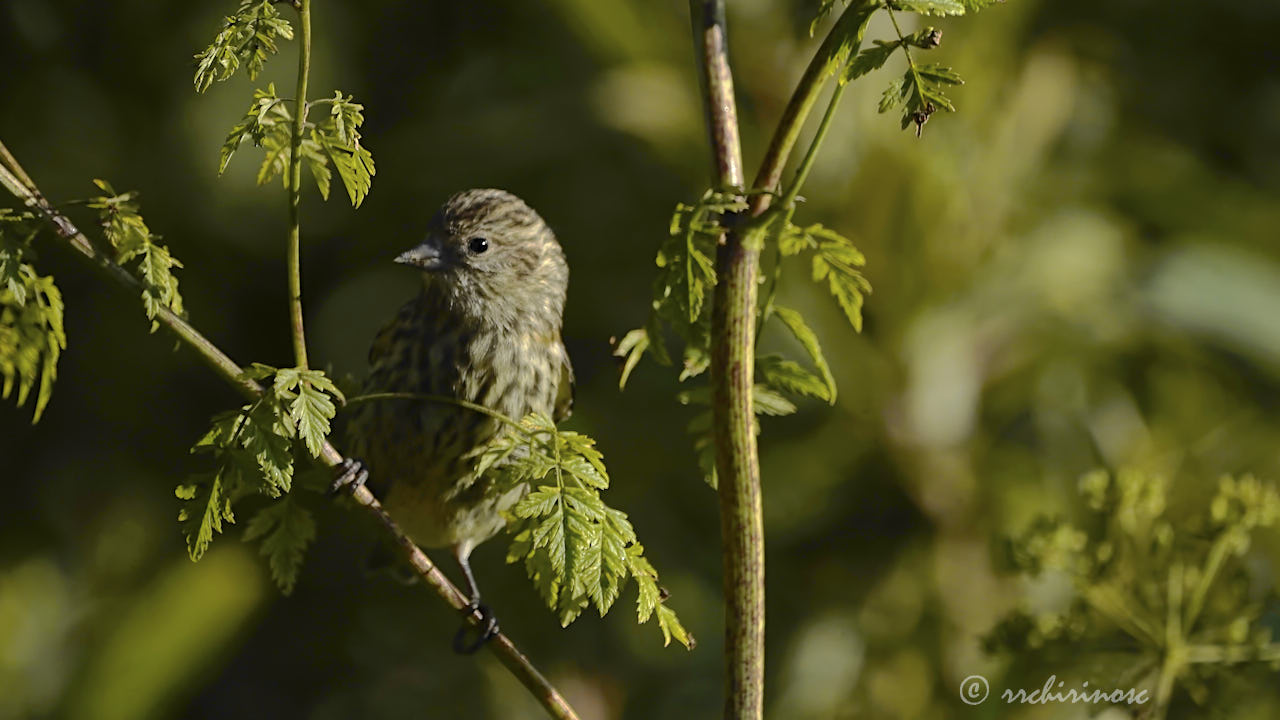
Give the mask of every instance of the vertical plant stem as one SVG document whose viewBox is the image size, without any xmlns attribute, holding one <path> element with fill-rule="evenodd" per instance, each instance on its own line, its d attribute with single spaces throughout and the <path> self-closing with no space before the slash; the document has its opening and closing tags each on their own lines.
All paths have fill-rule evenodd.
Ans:
<svg viewBox="0 0 1280 720">
<path fill-rule="evenodd" d="M 716 253 L 717 280 L 713 301 L 711 339 L 712 404 L 721 515 L 724 593 L 726 606 L 725 652 L 726 656 L 726 690 L 724 718 L 757 720 L 762 717 L 763 691 L 765 598 L 763 523 L 752 397 L 755 332 L 755 314 L 759 247 L 734 231 L 726 234 Z M 735 99 L 727 49 L 724 0 L 690 0 L 690 10 L 712 155 L 714 182 L 719 188 L 742 188 L 744 183 Z"/>
<path fill-rule="evenodd" d="M 712 170 L 715 183 L 722 189 L 741 189 L 745 183 L 732 74 L 728 56 L 724 0 L 689 0 L 694 39 L 699 65 L 699 81 L 702 88 L 712 152 Z"/>
<path fill-rule="evenodd" d="M 300 253 L 301 149 L 307 111 L 307 92 L 311 51 L 311 29 L 310 0 L 299 0 L 296 6 L 299 14 L 299 58 L 295 99 L 295 112 L 292 136 L 289 171 L 289 232 L 287 242 L 287 268 L 292 342 L 296 365 L 305 369 L 308 365 L 301 292 Z"/>
<path fill-rule="evenodd" d="M 722 223 L 728 229 L 716 253 L 716 280 L 711 319 L 711 382 L 713 421 L 721 514 L 726 612 L 726 684 L 725 719 L 760 720 L 763 708 L 765 598 L 763 521 L 753 399 L 758 271 L 765 230 L 761 223 L 739 222 L 729 216 Z M 719 188 L 742 188 L 744 182 L 732 79 L 728 58 L 724 0 L 690 0 L 691 18 L 713 157 L 714 181 Z M 803 74 L 782 116 L 751 189 L 767 191 L 777 189 L 784 168 L 805 121 L 826 82 L 843 64 L 859 42 L 871 14 L 881 6 L 880 0 L 853 0 L 831 29 Z M 749 216 L 756 217 L 767 211 L 773 195 L 757 192 L 750 197 Z M 802 183 L 833 113 L 832 106 L 796 180 Z"/>
</svg>

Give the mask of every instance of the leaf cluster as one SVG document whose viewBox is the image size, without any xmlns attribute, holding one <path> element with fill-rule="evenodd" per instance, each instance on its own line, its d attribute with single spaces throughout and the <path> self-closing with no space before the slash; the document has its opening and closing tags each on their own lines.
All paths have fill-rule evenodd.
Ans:
<svg viewBox="0 0 1280 720">
<path fill-rule="evenodd" d="M 271 0 L 242 0 L 235 14 L 225 18 L 223 26 L 211 44 L 195 56 L 197 64 L 193 82 L 197 91 L 203 93 L 216 81 L 224 81 L 232 77 L 243 63 L 251 80 L 255 79 L 263 68 L 268 57 L 278 51 L 278 38 L 293 39 L 293 29 L 290 23 L 280 15 Z"/>
<path fill-rule="evenodd" d="M 931 26 L 905 36 L 900 29 L 894 12 L 910 12 L 925 16 L 959 16 L 979 11 L 1004 0 L 886 0 L 875 4 L 889 13 L 898 38 L 892 40 L 875 40 L 850 59 L 841 72 L 839 82 L 845 84 L 883 67 L 895 51 L 901 49 L 907 61 L 908 68 L 883 91 L 878 105 L 879 113 L 885 113 L 898 108 L 902 109 L 901 124 L 903 130 L 914 125 L 918 136 L 931 116 L 938 111 L 955 112 L 955 106 L 946 94 L 946 87 L 964 84 L 962 78 L 949 67 L 937 64 L 918 64 L 912 54 L 913 50 L 932 50 L 941 44 L 942 32 Z M 822 0 L 809 29 L 811 36 L 836 6 L 836 0 Z"/>
<path fill-rule="evenodd" d="M 160 326 L 155 318 L 160 308 L 167 308 L 179 316 L 186 313 L 173 269 L 183 267 L 181 262 L 174 258 L 166 246 L 159 243 L 160 237 L 152 233 L 139 213 L 136 192 L 118 194 L 106 180 L 95 179 L 94 184 L 107 195 L 91 198 L 86 205 L 97 211 L 104 234 L 114 250 L 116 263 L 123 266 L 136 260 L 135 273 L 143 284 L 142 301 L 147 318 L 151 320 L 151 333 Z"/>
<path fill-rule="evenodd" d="M 289 496 L 295 475 L 295 448 L 300 443 L 312 457 L 318 458 L 336 412 L 336 402 L 343 402 L 343 395 L 323 371 L 303 368 L 278 368 L 256 363 L 244 370 L 245 378 L 266 382 L 262 396 L 237 410 L 215 415 L 207 432 L 194 445 L 191 452 L 212 454 L 215 470 L 197 476 L 176 490 L 177 497 L 184 502 L 179 516 L 192 560 L 198 560 L 206 551 L 215 534 L 223 532 L 223 523 L 235 523 L 233 506 L 245 497 L 261 495 L 283 499 L 262 508 L 250 523 L 244 540 L 262 539 L 261 552 L 268 557 L 274 579 L 285 593 L 292 589 L 305 547 L 314 537 L 315 527 L 309 512 Z"/>
<path fill-rule="evenodd" d="M 1239 661 L 1280 659 L 1280 646 L 1274 644 L 1264 616 L 1280 607 L 1280 599 L 1251 576 L 1247 556 L 1255 535 L 1280 523 L 1280 495 L 1274 485 L 1249 476 L 1220 478 L 1213 498 L 1189 509 L 1171 508 L 1169 483 L 1161 476 L 1124 469 L 1114 475 L 1098 470 L 1082 477 L 1077 488 L 1087 510 L 1081 522 L 1040 516 L 1022 535 L 1008 542 L 1008 557 L 1012 566 L 1029 578 L 1051 576 L 1069 580 L 1070 600 L 1055 607 L 1024 606 L 1006 617 L 986 639 L 987 648 L 1081 658 L 1129 647 L 1128 667 L 1135 680 L 1166 672 L 1196 698 L 1205 698 L 1209 683 L 1221 678 L 1221 666 Z"/>
<path fill-rule="evenodd" d="M 309 170 L 323 199 L 328 200 L 332 176 L 331 164 L 335 168 L 353 206 L 358 208 L 368 193 L 376 170 L 371 152 L 361 144 L 359 129 L 364 122 L 363 107 L 338 91 L 333 97 L 310 103 L 310 107 L 325 103 L 331 108 L 325 119 L 317 123 L 304 120 L 304 132 L 299 151 Z M 263 185 L 279 175 L 287 189 L 290 180 L 287 173 L 291 161 L 294 118 L 289 109 L 290 101 L 278 97 L 274 84 L 269 84 L 267 88 L 255 90 L 253 100 L 243 118 L 229 132 L 220 152 L 219 173 L 224 172 L 234 154 L 245 140 L 264 150 L 264 157 L 257 176 L 258 185 Z"/>
<path fill-rule="evenodd" d="M 477 455 L 476 473 L 487 473 L 504 493 L 527 485 L 531 490 L 507 512 L 512 540 L 507 556 L 508 563 L 521 562 L 544 600 L 566 627 L 592 604 L 602 617 L 613 606 L 627 578 L 634 578 L 638 587 L 637 616 L 641 624 L 656 616 L 666 644 L 673 639 L 690 649 L 694 642 L 673 611 L 662 602 L 666 596 L 626 514 L 605 504 L 599 494 L 610 484 L 603 458 L 590 437 L 575 432 L 559 430 L 551 419 L 535 412 L 500 434 Z"/>
<path fill-rule="evenodd" d="M 35 256 L 30 244 L 38 230 L 36 219 L 29 213 L 0 209 L 0 380 L 0 396 L 7 399 L 17 390 L 16 404 L 23 407 L 35 389 L 33 422 L 38 422 L 51 396 L 60 355 L 67 342 L 63 320 L 64 308 L 61 294 L 52 277 L 39 275 L 31 262 Z"/>
</svg>

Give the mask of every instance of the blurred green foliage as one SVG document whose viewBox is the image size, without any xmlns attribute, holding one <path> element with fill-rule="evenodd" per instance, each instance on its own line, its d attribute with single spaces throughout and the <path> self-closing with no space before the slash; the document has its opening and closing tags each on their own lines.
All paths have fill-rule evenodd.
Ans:
<svg viewBox="0 0 1280 720">
<path fill-rule="evenodd" d="M 857 241 L 874 294 L 858 336 L 821 286 L 784 276 L 776 300 L 805 313 L 841 390 L 834 406 L 805 400 L 794 418 L 762 421 L 768 568 L 769 714 L 781 718 L 1059 717 L 1072 707 L 968 707 L 959 702 L 959 679 L 981 672 L 998 688 L 1032 686 L 1072 669 L 1021 655 L 984 655 L 980 639 L 1033 591 L 1004 565 L 1001 540 L 1074 506 L 1078 477 L 1099 465 L 1170 478 L 1169 505 L 1208 502 L 1221 475 L 1280 475 L 1280 314 L 1280 122 L 1274 34 L 1280 9 L 1264 0 L 1185 6 L 1162 13 L 1136 2 L 1016 0 L 961 25 L 930 17 L 945 36 L 935 60 L 963 69 L 967 84 L 947 91 L 960 112 L 930 125 L 920 141 L 876 113 L 882 86 L 853 83 L 806 186 L 806 217 Z M 671 654 L 626 619 L 584 617 L 564 631 L 495 544 L 474 557 L 503 626 L 588 718 L 707 717 L 720 709 L 719 547 L 716 498 L 703 483 L 682 427 L 694 412 L 670 400 L 670 374 L 639 365 L 621 395 L 607 338 L 644 322 L 653 264 L 673 203 L 705 188 L 707 162 L 684 2 L 479 0 L 469 3 L 317 5 L 315 83 L 349 91 L 373 111 L 360 133 L 379 152 L 378 183 L 359 213 L 309 197 L 302 260 L 314 360 L 360 373 L 369 339 L 417 282 L 389 262 L 424 230 L 427 211 L 460 187 L 503 186 L 525 197 L 557 230 L 573 271 L 565 334 L 580 380 L 574 423 L 610 458 L 611 504 L 626 510 L 700 648 Z M 317 536 L 292 596 L 279 598 L 248 549 L 226 542 L 193 567 L 182 548 L 169 488 L 194 468 L 186 449 L 211 414 L 237 402 L 231 391 L 137 321 L 137 298 L 107 287 L 64 251 L 39 246 L 39 272 L 56 276 L 67 307 L 58 385 L 39 425 L 9 403 L 0 410 L 6 501 L 0 505 L 0 717 L 366 717 L 537 718 L 541 711 L 492 659 L 458 660 L 446 647 L 457 619 L 420 591 L 362 577 L 360 563 L 376 531 L 335 508 L 320 509 Z M 185 264 L 181 295 L 193 321 L 236 358 L 289 366 L 280 203 L 254 191 L 256 168 L 234 163 L 218 183 L 219 150 L 252 85 L 240 77 L 191 94 L 192 50 L 203 46 L 227 9 L 129 1 L 105 4 L 11 0 L 0 7 L 0 135 L 54 201 L 82 196 L 92 176 L 141 190 L 148 225 Z M 729 30 L 747 148 L 761 148 L 814 45 L 805 32 L 818 2 L 746 0 L 731 5 Z M 1227 679 L 1231 718 L 1273 717 L 1280 708 L 1273 672 L 1254 664 Z M 1261 530 L 1242 559 L 1252 598 L 1268 595 L 1280 542 Z M 1213 706 L 1178 688 L 1170 717 L 1213 717 Z M 284 42 L 256 85 L 289 79 L 294 46 Z M 761 350 L 804 356 L 785 327 L 766 330 Z M 1264 606 L 1255 624 L 1275 630 L 1278 613 Z M 892 37 L 875 18 L 868 37 Z"/>
</svg>

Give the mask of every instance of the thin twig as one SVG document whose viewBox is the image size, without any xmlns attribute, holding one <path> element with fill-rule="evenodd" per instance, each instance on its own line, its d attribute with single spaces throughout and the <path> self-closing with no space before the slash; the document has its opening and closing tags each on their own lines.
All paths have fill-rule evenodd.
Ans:
<svg viewBox="0 0 1280 720">
<path fill-rule="evenodd" d="M 142 291 L 142 285 L 135 277 L 98 250 L 74 224 L 46 201 L 1 141 L 0 144 L 0 184 L 53 225 L 58 238 L 65 242 L 79 255 L 101 270 L 116 284 L 137 292 Z M 431 589 L 454 609 L 460 610 L 466 606 L 467 599 L 391 518 L 377 499 L 366 487 L 359 487 L 350 494 L 356 504 L 375 517 L 400 548 L 404 558 Z M 184 319 L 163 306 L 157 309 L 156 320 L 173 332 L 180 341 L 195 351 L 203 362 L 247 399 L 253 401 L 262 396 L 262 389 L 257 383 L 245 377 L 240 366 Z M 497 634 L 486 646 L 539 701 L 551 717 L 560 720 L 577 720 L 578 716 L 559 692 L 516 647 L 504 634 Z M 321 460 L 329 466 L 338 466 L 345 459 L 327 440 L 322 449 Z M 468 619 L 479 628 L 481 617 L 474 612 Z"/>
<path fill-rule="evenodd" d="M 816 160 L 817 152 L 824 140 L 834 116 L 840 100 L 848 84 L 844 82 L 837 82 L 830 98 L 825 112 L 805 154 L 798 167 L 790 186 L 786 188 L 781 200 L 781 205 L 788 208 L 793 204 L 805 182 L 812 167 Z"/>
<path fill-rule="evenodd" d="M 299 56 L 294 121 L 292 130 L 288 193 L 289 201 L 289 231 L 287 241 L 287 270 L 291 332 L 295 361 L 298 367 L 306 368 L 308 363 L 301 292 L 300 253 L 300 221 L 302 145 L 308 105 L 306 100 L 311 54 L 311 27 L 310 0 L 301 0 L 295 6 L 299 16 Z"/>
</svg>

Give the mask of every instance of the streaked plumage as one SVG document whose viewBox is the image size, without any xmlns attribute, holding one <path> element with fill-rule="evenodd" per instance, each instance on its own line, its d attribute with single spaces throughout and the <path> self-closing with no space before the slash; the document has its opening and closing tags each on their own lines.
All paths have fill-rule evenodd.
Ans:
<svg viewBox="0 0 1280 720">
<path fill-rule="evenodd" d="M 462 191 L 449 199 L 431 221 L 425 241 L 396 260 L 423 268 L 423 288 L 376 337 L 369 355 L 371 367 L 363 392 L 402 392 L 441 395 L 481 404 L 517 419 L 536 411 L 561 419 L 569 413 L 572 395 L 572 369 L 560 335 L 569 271 L 561 248 L 543 219 L 519 198 L 498 189 Z M 408 400 L 366 402 L 356 407 L 349 430 L 353 454 L 367 463 L 375 490 L 392 516 L 421 546 L 451 547 L 469 575 L 465 560 L 474 546 L 498 533 L 506 523 L 499 512 L 517 502 L 522 489 L 499 496 L 487 478 L 474 475 L 472 453 L 503 429 L 497 421 L 459 406 Z"/>
</svg>

